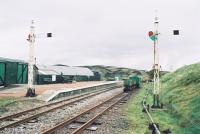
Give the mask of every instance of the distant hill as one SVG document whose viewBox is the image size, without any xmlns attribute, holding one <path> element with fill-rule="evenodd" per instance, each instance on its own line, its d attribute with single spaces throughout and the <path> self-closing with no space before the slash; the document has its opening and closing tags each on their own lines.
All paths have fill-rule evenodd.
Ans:
<svg viewBox="0 0 200 134">
<path fill-rule="evenodd" d="M 127 78 L 131 75 L 139 75 L 141 76 L 143 80 L 147 80 L 149 79 L 149 75 L 148 75 L 147 71 L 143 70 L 140 70 L 128 68 L 121 67 L 109 66 L 99 65 L 96 65 L 92 66 L 81 66 L 84 67 L 88 68 L 94 71 L 97 71 L 101 73 L 103 81 L 104 80 L 111 80 L 116 77 L 117 77 L 117 76 L 122 78 L 123 79 Z"/>
<path fill-rule="evenodd" d="M 63 66 L 70 67 L 68 65 L 60 64 L 56 64 L 53 66 Z"/>
</svg>

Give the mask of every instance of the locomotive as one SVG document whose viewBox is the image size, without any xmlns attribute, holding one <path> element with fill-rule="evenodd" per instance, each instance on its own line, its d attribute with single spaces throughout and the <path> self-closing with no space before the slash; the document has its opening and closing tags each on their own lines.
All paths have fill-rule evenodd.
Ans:
<svg viewBox="0 0 200 134">
<path fill-rule="evenodd" d="M 135 89 L 137 89 L 141 87 L 141 78 L 139 76 L 135 75 L 134 76 L 130 76 L 128 79 L 124 80 L 124 92 L 133 91 Z"/>
</svg>

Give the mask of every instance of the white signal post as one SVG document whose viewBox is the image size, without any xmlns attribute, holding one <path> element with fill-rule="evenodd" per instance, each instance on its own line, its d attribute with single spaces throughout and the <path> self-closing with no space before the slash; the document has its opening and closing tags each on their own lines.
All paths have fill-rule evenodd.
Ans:
<svg viewBox="0 0 200 134">
<path fill-rule="evenodd" d="M 35 62 L 34 49 L 34 45 L 36 36 L 35 31 L 34 21 L 33 20 L 31 21 L 30 34 L 29 33 L 28 37 L 27 41 L 30 43 L 29 48 L 29 55 L 28 70 L 28 84 L 26 96 L 29 97 L 33 97 L 37 94 L 35 93 L 34 80 L 34 70 Z M 47 38 L 52 37 L 52 33 L 47 33 Z"/>
<path fill-rule="evenodd" d="M 159 23 L 158 18 L 156 15 L 154 22 L 154 31 L 149 31 L 149 36 L 154 42 L 154 58 L 153 69 L 154 73 L 153 90 L 153 103 L 152 108 L 162 108 L 163 104 L 161 103 L 160 102 L 160 96 L 159 96 L 161 88 L 160 85 L 160 71 L 161 67 L 159 63 L 159 55 L 158 48 L 159 40 L 159 36 L 160 32 L 159 34 L 158 29 Z M 179 35 L 179 30 L 173 30 L 173 34 L 175 35 Z"/>
<path fill-rule="evenodd" d="M 159 37 L 158 26 L 159 24 L 158 17 L 155 17 L 154 26 L 154 32 L 155 36 L 154 45 L 154 63 L 153 67 L 154 73 L 154 86 L 153 95 L 154 93 L 153 100 L 153 106 L 151 107 L 160 107 L 159 97 L 160 89 L 160 80 L 159 76 L 160 68 L 159 59 L 158 44 L 158 35 Z"/>
<path fill-rule="evenodd" d="M 32 97 L 35 96 L 34 78 L 34 63 L 35 65 L 34 58 L 35 60 L 34 54 L 34 50 L 35 36 L 34 29 L 35 31 L 34 22 L 32 19 L 30 30 L 30 34 L 28 36 L 27 42 L 28 40 L 30 44 L 29 47 L 29 55 L 28 70 L 28 84 L 26 96 L 28 97 Z"/>
</svg>

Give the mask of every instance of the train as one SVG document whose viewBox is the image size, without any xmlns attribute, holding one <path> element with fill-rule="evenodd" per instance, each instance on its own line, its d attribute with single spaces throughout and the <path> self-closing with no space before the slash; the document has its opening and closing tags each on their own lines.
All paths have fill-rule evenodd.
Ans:
<svg viewBox="0 0 200 134">
<path fill-rule="evenodd" d="M 141 86 L 141 78 L 137 75 L 133 75 L 135 76 L 130 76 L 129 78 L 124 80 L 123 82 L 124 86 L 124 92 L 134 91 L 132 90 L 137 89 L 139 89 Z"/>
</svg>

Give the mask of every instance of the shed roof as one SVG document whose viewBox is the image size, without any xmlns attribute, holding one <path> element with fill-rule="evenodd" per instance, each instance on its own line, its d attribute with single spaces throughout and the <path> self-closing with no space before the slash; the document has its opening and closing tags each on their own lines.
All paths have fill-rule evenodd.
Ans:
<svg viewBox="0 0 200 134">
<path fill-rule="evenodd" d="M 71 75 L 76 76 L 74 75 L 83 76 L 94 76 L 93 72 L 89 69 L 88 68 L 80 67 L 76 67 L 60 66 L 50 66 L 38 65 L 39 70 L 50 70 L 55 72 L 59 74 L 67 75 Z"/>
<path fill-rule="evenodd" d="M 59 73 L 53 70 L 40 69 L 39 71 L 38 69 L 39 74 L 46 75 L 61 75 Z"/>
<path fill-rule="evenodd" d="M 14 59 L 0 57 L 0 62 L 12 62 L 25 63 L 27 64 L 28 63 L 22 60 Z"/>
</svg>

